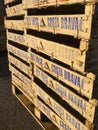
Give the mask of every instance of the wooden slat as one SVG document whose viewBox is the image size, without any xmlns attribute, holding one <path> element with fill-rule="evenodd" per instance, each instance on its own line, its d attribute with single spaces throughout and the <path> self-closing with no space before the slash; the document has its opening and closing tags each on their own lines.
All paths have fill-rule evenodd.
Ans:
<svg viewBox="0 0 98 130">
<path fill-rule="evenodd" d="M 64 100 L 72 107 L 77 111 L 85 118 L 92 123 L 93 123 L 94 119 L 95 109 L 96 106 L 94 106 L 79 96 L 77 95 L 66 87 L 66 84 L 65 86 L 61 84 L 60 83 L 49 76 L 44 72 L 36 66 L 34 64 L 34 75 L 41 80 L 44 84 L 51 89 L 57 94 Z"/>
<path fill-rule="evenodd" d="M 24 7 L 25 9 L 34 8 L 42 7 L 47 6 L 55 6 L 56 4 L 56 0 L 47 0 L 49 1 L 41 0 L 32 0 L 34 1 L 31 0 L 27 1 L 29 0 L 24 0 Z"/>
<path fill-rule="evenodd" d="M 16 76 L 26 84 L 30 86 L 31 86 L 31 81 L 32 83 L 31 79 L 30 79 L 23 74 L 18 70 L 12 66 L 10 64 L 10 70 L 12 73 L 13 74 Z"/>
<path fill-rule="evenodd" d="M 75 0 L 47 0 L 49 1 L 41 0 L 33 0 L 35 1 L 29 0 L 24 0 L 24 7 L 25 9 L 34 8 L 42 7 L 47 6 L 45 7 L 52 6 L 64 5 L 68 5 L 69 3 L 69 5 L 74 4 L 82 4 L 91 3 L 98 2 L 97 0 L 77 0 L 79 1 Z"/>
<path fill-rule="evenodd" d="M 18 30 L 23 31 L 24 29 L 24 21 L 22 20 L 5 20 L 5 28 L 10 29 Z"/>
<path fill-rule="evenodd" d="M 30 66 L 28 66 L 21 61 L 10 55 L 8 55 L 8 59 L 10 63 L 11 63 L 24 72 L 29 75 L 31 72 Z"/>
<path fill-rule="evenodd" d="M 8 43 L 7 46 L 8 52 L 10 52 L 22 59 L 27 62 L 28 62 L 28 52 L 22 50 L 18 48 L 13 46 Z"/>
<path fill-rule="evenodd" d="M 76 15 L 50 15 L 44 16 L 46 15 L 38 16 L 27 16 L 25 20 L 26 24 L 26 28 L 29 29 L 31 29 L 41 31 L 49 32 L 53 33 L 62 34 L 73 36 L 75 37 L 89 39 L 90 37 L 91 31 L 92 15 L 85 15 L 80 14 Z M 69 21 L 70 19 L 71 21 L 71 22 Z"/>
<path fill-rule="evenodd" d="M 78 91 L 80 93 L 84 95 L 88 98 L 92 98 L 93 94 L 93 88 L 95 77 L 94 75 L 90 73 L 86 76 L 83 76 L 71 70 L 67 69 L 66 68 L 54 63 L 55 62 L 52 62 L 43 58 L 40 56 L 32 52 L 30 54 L 30 58 L 31 62 L 38 66 L 49 73 L 53 75 L 57 78 L 62 81 L 66 84 Z"/>
<path fill-rule="evenodd" d="M 23 9 L 23 5 L 21 4 L 11 7 L 7 7 L 6 9 L 7 17 L 14 16 L 24 15 L 25 14 L 25 10 Z"/>
<path fill-rule="evenodd" d="M 40 38 L 34 36 L 26 35 L 26 44 L 28 44 L 28 46 L 34 49 L 47 55 L 48 55 L 54 59 L 56 59 L 66 64 L 71 66 L 71 68 L 73 68 L 78 71 L 84 73 L 85 71 L 86 56 L 86 52 L 89 44 L 89 42 L 81 40 L 80 44 L 80 48 L 78 49 L 73 47 L 67 46 L 69 45 L 65 45 L 55 42 L 54 42 Z"/>
<path fill-rule="evenodd" d="M 16 42 L 23 45 L 27 45 L 25 41 L 25 39 L 24 35 L 16 34 L 11 32 L 7 32 L 7 39 L 12 41 L 15 42 Z"/>
</svg>

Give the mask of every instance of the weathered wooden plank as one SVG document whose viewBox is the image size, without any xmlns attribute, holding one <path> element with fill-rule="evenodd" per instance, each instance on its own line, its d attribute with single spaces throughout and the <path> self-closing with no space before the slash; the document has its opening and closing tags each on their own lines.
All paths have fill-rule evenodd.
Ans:
<svg viewBox="0 0 98 130">
<path fill-rule="evenodd" d="M 65 0 L 67 1 L 63 0 L 57 0 L 57 4 L 60 5 L 72 4 L 76 4 L 81 3 L 82 4 L 89 3 L 93 3 L 98 2 L 98 0 L 77 0 L 79 1 L 75 0 Z"/>
<path fill-rule="evenodd" d="M 41 68 L 54 76 L 65 83 L 66 84 L 78 91 L 80 94 L 84 95 L 88 98 L 92 98 L 93 94 L 93 88 L 95 77 L 96 76 L 90 73 L 87 74 L 87 76 L 83 76 L 73 71 L 61 66 L 57 64 L 55 64 L 55 63 L 45 59 L 46 58 L 43 58 L 40 56 L 32 52 L 30 54 L 30 58 L 31 62 L 40 67 Z"/>
<path fill-rule="evenodd" d="M 10 7 L 7 7 L 6 9 L 7 17 L 16 16 L 24 15 L 25 14 L 25 10 L 23 9 L 23 5 L 21 4 L 18 5 Z"/>
<path fill-rule="evenodd" d="M 88 125 L 87 127 L 85 123 L 84 125 L 83 123 L 79 121 L 80 120 L 75 118 L 77 117 L 75 117 L 70 113 L 63 107 L 58 103 L 51 97 L 42 89 L 36 84 L 34 83 L 32 90 L 33 88 L 36 94 L 37 93 L 38 96 L 49 106 L 60 116 L 60 118 L 64 120 L 68 125 L 68 126 L 72 127 L 70 128 L 75 130 L 78 129 L 83 130 L 83 129 L 87 130 L 91 130 L 92 129 L 92 125 L 91 127 L 90 125 L 88 129 Z M 75 122 L 71 121 L 71 120 L 75 120 L 73 121 Z M 71 119 L 70 121 L 69 118 Z M 77 122 L 77 126 L 76 124 Z"/>
<path fill-rule="evenodd" d="M 5 20 L 5 28 L 10 29 L 18 30 L 23 31 L 24 29 L 24 20 Z"/>
<path fill-rule="evenodd" d="M 65 86 L 61 84 L 57 81 L 52 78 L 36 66 L 34 64 L 34 76 L 35 76 L 41 80 L 44 84 L 51 89 L 57 94 L 64 100 L 72 107 L 77 111 L 85 118 L 92 123 L 93 123 L 94 119 L 95 109 L 96 106 L 94 106 L 90 103 L 85 100 L 79 96 L 77 95 L 66 87 L 66 84 Z"/>
<path fill-rule="evenodd" d="M 24 35 L 22 35 L 10 32 L 7 32 L 7 39 L 12 41 L 15 42 L 19 43 L 20 44 L 28 46 L 26 45 L 28 44 L 26 44 Z"/>
<path fill-rule="evenodd" d="M 56 0 L 47 0 L 49 1 L 41 0 L 32 0 L 34 1 L 31 0 L 27 1 L 29 0 L 25 0 L 23 1 L 24 5 L 25 10 L 26 9 L 35 8 L 47 6 L 55 6 L 56 4 Z"/>
<path fill-rule="evenodd" d="M 28 66 L 18 59 L 17 59 L 9 54 L 8 57 L 9 62 L 11 63 L 17 67 L 24 72 L 29 75 L 31 72 L 30 66 Z"/>
<path fill-rule="evenodd" d="M 7 46 L 8 51 L 12 53 L 25 61 L 28 62 L 28 52 L 22 50 L 14 46 L 13 46 L 8 43 Z"/>
<path fill-rule="evenodd" d="M 69 3 L 69 5 L 74 4 L 80 4 L 93 3 L 98 2 L 98 0 L 84 0 L 86 1 L 82 0 L 77 0 L 79 1 L 75 0 L 47 0 L 49 1 L 45 0 L 47 1 L 43 0 L 32 0 L 34 1 L 31 0 L 27 1 L 29 0 L 24 0 L 23 3 L 24 3 L 24 7 L 25 9 L 34 8 L 42 7 L 47 6 L 45 7 L 52 6 L 64 5 L 68 5 Z"/>
<path fill-rule="evenodd" d="M 92 15 L 84 15 L 81 14 L 77 15 L 50 15 L 44 16 L 46 15 L 40 16 L 27 16 L 25 21 L 26 23 L 26 28 L 29 29 L 37 30 L 42 31 L 49 32 L 53 33 L 62 34 L 73 36 L 75 37 L 89 39 L 90 37 L 91 31 Z"/>
<path fill-rule="evenodd" d="M 32 82 L 30 78 L 27 77 L 18 70 L 12 66 L 10 66 L 10 70 L 12 73 L 13 74 L 16 76 L 26 84 L 30 86 L 31 86 L 31 82 Z"/>
</svg>

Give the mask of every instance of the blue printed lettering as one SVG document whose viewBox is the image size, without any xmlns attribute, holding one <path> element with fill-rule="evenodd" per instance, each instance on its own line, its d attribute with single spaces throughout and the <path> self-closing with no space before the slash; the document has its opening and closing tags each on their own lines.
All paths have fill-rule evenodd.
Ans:
<svg viewBox="0 0 98 130">
<path fill-rule="evenodd" d="M 78 76 L 71 73 L 65 70 L 64 73 L 64 79 L 67 80 L 73 84 L 81 88 L 85 87 L 84 86 L 84 79 L 80 79 L 80 77 L 78 77 Z"/>
<path fill-rule="evenodd" d="M 39 57 L 36 56 L 36 62 L 41 65 L 43 65 L 43 60 Z"/>
<path fill-rule="evenodd" d="M 65 130 L 71 130 L 71 129 L 68 125 L 64 124 L 66 123 L 60 120 L 60 126 Z"/>
<path fill-rule="evenodd" d="M 53 72 L 58 75 L 62 77 L 63 75 L 62 68 L 61 68 L 57 66 L 52 64 L 51 66 L 52 70 L 52 72 Z"/>
</svg>

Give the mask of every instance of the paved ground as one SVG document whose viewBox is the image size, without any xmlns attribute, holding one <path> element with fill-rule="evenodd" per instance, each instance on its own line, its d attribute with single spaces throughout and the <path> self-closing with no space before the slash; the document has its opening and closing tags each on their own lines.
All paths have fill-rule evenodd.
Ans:
<svg viewBox="0 0 98 130">
<path fill-rule="evenodd" d="M 35 121 L 22 105 L 20 103 L 12 94 L 11 89 L 11 83 L 10 74 L 8 70 L 8 65 L 7 58 L 4 54 L 0 54 L 0 130 L 40 130 L 40 129 L 36 122 Z"/>
</svg>

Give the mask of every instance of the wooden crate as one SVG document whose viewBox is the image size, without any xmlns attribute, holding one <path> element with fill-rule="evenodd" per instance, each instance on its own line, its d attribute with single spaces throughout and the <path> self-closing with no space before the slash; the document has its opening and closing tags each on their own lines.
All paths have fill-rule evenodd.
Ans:
<svg viewBox="0 0 98 130">
<path fill-rule="evenodd" d="M 18 59 L 14 57 L 9 54 L 8 53 L 8 58 L 10 65 L 12 63 L 14 65 L 28 75 L 32 74 L 31 73 L 31 69 L 30 66 L 29 66 L 25 64 L 21 61 Z M 11 68 L 10 67 L 10 69 L 11 69 Z"/>
<path fill-rule="evenodd" d="M 25 14 L 25 10 L 23 8 L 23 4 L 20 4 L 15 6 L 9 7 L 7 7 L 6 10 L 7 17 L 16 16 L 24 15 Z"/>
<path fill-rule="evenodd" d="M 8 52 L 14 53 L 13 54 L 25 61 L 28 62 L 29 57 L 28 56 L 28 52 L 27 52 L 16 47 L 8 43 L 7 42 L 7 46 Z"/>
<path fill-rule="evenodd" d="M 93 123 L 94 119 L 94 117 L 95 111 L 97 107 L 95 104 L 95 106 L 89 102 L 79 96 L 66 87 L 66 84 L 65 86 L 61 84 L 57 81 L 52 78 L 36 66 L 34 64 L 34 76 L 38 78 L 45 84 L 46 84 L 46 86 L 54 91 L 55 93 L 59 95 L 61 99 L 65 101 L 72 107 L 77 111 L 85 118 L 90 122 Z M 97 104 L 97 101 L 96 102 Z"/>
<path fill-rule="evenodd" d="M 5 20 L 5 28 L 8 29 L 12 29 L 17 30 L 24 31 L 24 20 Z"/>
<path fill-rule="evenodd" d="M 32 80 L 31 82 L 31 78 L 29 78 L 26 76 L 21 72 L 14 67 L 10 65 L 9 68 L 13 75 L 14 74 L 16 76 L 27 85 L 30 86 L 31 86 Z M 33 75 L 32 78 L 33 80 Z"/>
<path fill-rule="evenodd" d="M 78 73 L 68 69 L 48 60 L 47 60 L 44 58 L 32 52 L 30 54 L 30 59 L 32 63 L 33 63 L 47 72 L 54 76 L 58 79 L 62 81 L 66 84 L 73 88 L 83 95 L 86 96 L 86 97 L 91 99 L 94 95 L 93 94 L 93 89 L 95 77 L 96 76 L 91 73 L 89 73 L 85 76 L 80 75 L 82 74 L 78 74 Z"/>
<path fill-rule="evenodd" d="M 94 43 L 92 42 L 91 42 L 83 40 L 80 41 L 80 45 L 79 49 L 77 48 L 71 47 L 67 45 L 62 44 L 55 42 L 36 37 L 37 36 L 26 35 L 26 44 L 28 44 L 28 46 L 36 50 L 37 51 L 41 52 L 49 56 L 53 59 L 56 59 L 70 66 L 74 69 L 80 72 L 85 73 L 86 73 L 87 69 L 86 70 L 87 62 L 86 64 L 87 55 L 87 51 L 89 55 L 88 49 L 88 47 L 90 51 L 90 44 Z M 97 46 L 97 44 L 94 44 L 94 46 Z M 89 71 L 92 72 L 92 70 Z"/>
<path fill-rule="evenodd" d="M 85 125 L 87 124 L 83 124 L 83 123 L 79 121 L 80 120 L 75 118 L 77 117 L 75 117 L 70 113 L 56 101 L 50 96 L 42 89 L 36 84 L 34 82 L 32 89 L 34 89 L 35 93 L 37 93 L 37 94 L 49 107 L 53 109 L 53 111 L 54 111 L 58 114 L 60 118 L 64 120 L 71 128 L 71 129 L 75 129 L 74 130 L 79 128 L 81 130 L 84 128 L 86 130 L 91 130 L 92 129 L 92 125 L 88 126 Z M 72 121 L 71 123 L 69 119 L 67 118 L 71 117 L 69 118 L 75 121 L 74 123 Z M 75 123 L 76 121 L 78 125 L 77 126 L 74 124 Z"/>
<path fill-rule="evenodd" d="M 15 92 L 15 86 L 17 86 L 17 87 L 20 91 L 20 92 L 24 93 L 22 94 L 24 95 L 28 98 L 31 103 L 34 103 L 31 105 L 35 104 L 33 105 L 38 108 L 43 114 L 45 114 L 46 117 L 50 119 L 48 120 L 51 120 L 60 130 L 64 130 L 67 129 L 65 128 L 70 129 L 70 126 L 65 122 L 56 114 L 49 108 L 43 103 L 39 100 L 37 98 L 36 99 L 34 95 L 35 94 L 30 95 L 30 91 L 32 91 L 34 93 L 34 91 L 29 89 L 29 93 L 28 95 L 27 91 L 24 90 L 24 86 L 22 89 L 21 86 L 17 84 L 18 82 L 16 84 L 16 78 L 15 81 L 13 77 L 12 79 L 12 90 L 15 96 L 16 95 L 17 96 Z M 41 125 L 43 126 L 44 125 L 44 127 L 42 127 L 46 130 L 47 130 L 47 125 L 46 124 Z M 59 130 L 54 126 L 52 124 L 52 129 L 55 130 Z M 30 109 L 27 109 L 29 106 L 29 104 L 26 105 L 28 106 L 25 106 L 28 111 L 31 113 Z M 48 130 L 51 130 L 51 127 L 48 125 Z M 24 103 L 26 103 L 25 101 Z M 44 128 L 45 126 L 46 128 Z"/>
<path fill-rule="evenodd" d="M 54 34 L 61 34 L 68 35 L 72 36 L 76 38 L 88 39 L 96 37 L 98 37 L 97 35 L 98 31 L 97 33 L 98 28 L 97 30 L 97 25 L 91 24 L 96 22 L 98 22 L 97 19 L 97 7 L 98 5 L 88 4 L 85 7 L 85 13 L 83 14 L 77 14 L 61 15 L 42 15 L 30 16 L 26 16 L 25 19 L 26 28 L 29 29 L 31 29 L 41 31 L 50 32 Z"/>
<path fill-rule="evenodd" d="M 24 35 L 14 33 L 7 31 L 7 40 L 8 40 L 19 43 L 19 44 L 27 46 L 27 44 L 26 44 Z"/>
</svg>

